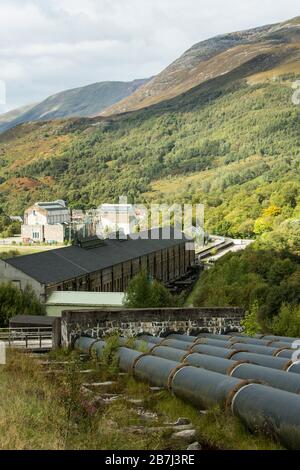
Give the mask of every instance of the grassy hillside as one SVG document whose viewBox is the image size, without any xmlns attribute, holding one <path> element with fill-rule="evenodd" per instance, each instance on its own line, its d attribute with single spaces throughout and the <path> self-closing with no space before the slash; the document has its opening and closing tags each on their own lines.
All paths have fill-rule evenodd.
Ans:
<svg viewBox="0 0 300 470">
<path fill-rule="evenodd" d="M 0 136 L 0 206 L 11 213 L 17 213 L 37 199 L 64 198 L 73 207 L 95 207 L 102 202 L 116 200 L 122 193 L 137 201 L 204 202 L 206 211 L 206 229 L 216 233 L 241 237 L 261 236 L 261 243 L 270 243 L 281 248 L 286 246 L 299 252 L 300 180 L 299 138 L 300 122 L 300 108 L 292 103 L 292 83 L 300 78 L 297 61 L 289 62 L 288 74 L 283 70 L 282 53 L 270 55 L 263 53 L 229 73 L 208 81 L 177 97 L 142 110 L 110 118 L 79 119 L 23 125 Z"/>
</svg>

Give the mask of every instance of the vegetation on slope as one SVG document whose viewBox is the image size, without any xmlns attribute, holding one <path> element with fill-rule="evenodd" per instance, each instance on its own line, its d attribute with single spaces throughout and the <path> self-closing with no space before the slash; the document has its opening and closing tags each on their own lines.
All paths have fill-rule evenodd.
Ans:
<svg viewBox="0 0 300 470">
<path fill-rule="evenodd" d="M 228 254 L 218 261 L 214 267 L 202 274 L 199 281 L 194 290 L 192 298 L 194 306 L 240 306 L 251 312 L 255 311 L 253 317 L 257 320 L 262 330 L 268 330 L 280 335 L 300 336 L 300 309 L 300 257 L 287 252 L 277 252 L 273 250 L 262 250 L 255 247 L 249 247 L 244 251 Z"/>
<path fill-rule="evenodd" d="M 300 109 L 291 102 L 291 84 L 298 75 L 283 77 L 275 81 L 250 85 L 239 76 L 247 76 L 253 72 L 251 67 L 200 86 L 184 96 L 146 110 L 111 120 L 80 120 L 23 126 L 0 136 L 0 156 L 2 165 L 0 171 L 0 205 L 11 213 L 23 211 L 26 206 L 39 199 L 62 198 L 67 200 L 71 207 L 97 207 L 100 202 L 117 200 L 122 193 L 139 202 L 182 202 L 204 203 L 206 212 L 206 229 L 212 233 L 242 237 L 254 237 L 262 234 L 270 244 L 289 245 L 292 250 L 299 251 L 298 230 L 300 188 L 299 133 Z M 251 64 L 257 71 L 258 64 Z"/>
</svg>

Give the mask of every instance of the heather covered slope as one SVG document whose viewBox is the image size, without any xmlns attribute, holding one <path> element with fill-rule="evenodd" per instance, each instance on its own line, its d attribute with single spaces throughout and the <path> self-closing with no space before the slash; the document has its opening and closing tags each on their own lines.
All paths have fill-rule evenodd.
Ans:
<svg viewBox="0 0 300 470">
<path fill-rule="evenodd" d="M 202 83 L 236 69 L 250 60 L 264 53 L 272 59 L 273 54 L 282 53 L 282 62 L 289 62 L 295 53 L 294 48 L 298 49 L 296 56 L 299 60 L 300 21 L 300 17 L 281 24 L 269 25 L 249 30 L 222 35 L 197 43 L 159 74 L 129 97 L 117 103 L 103 112 L 104 115 L 111 115 L 145 107 L 179 95 Z"/>
</svg>

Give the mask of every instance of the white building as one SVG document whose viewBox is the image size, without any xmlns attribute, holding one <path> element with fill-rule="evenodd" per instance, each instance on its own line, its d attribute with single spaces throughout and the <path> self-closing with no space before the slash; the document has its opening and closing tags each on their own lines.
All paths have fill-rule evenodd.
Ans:
<svg viewBox="0 0 300 470">
<path fill-rule="evenodd" d="M 66 206 L 65 202 L 61 200 L 59 200 L 52 202 L 38 202 L 25 211 L 24 218 L 24 224 L 22 225 L 21 232 L 22 238 L 24 242 L 35 242 L 42 243 L 40 242 L 53 243 L 63 243 L 65 238 L 65 228 L 70 222 L 70 215 L 69 210 Z"/>
<path fill-rule="evenodd" d="M 131 204 L 102 204 L 100 208 L 100 230 L 103 234 L 107 233 L 111 233 L 122 232 L 127 235 L 133 232 L 134 228 L 137 224 L 137 219 L 134 208 Z"/>
</svg>

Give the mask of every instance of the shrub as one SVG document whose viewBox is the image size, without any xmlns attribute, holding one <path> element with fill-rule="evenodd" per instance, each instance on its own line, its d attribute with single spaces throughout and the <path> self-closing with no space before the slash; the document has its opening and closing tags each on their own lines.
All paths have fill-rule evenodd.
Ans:
<svg viewBox="0 0 300 470">
<path fill-rule="evenodd" d="M 5 284 L 0 284 L 0 327 L 7 327 L 9 323 L 10 318 L 16 315 L 44 315 L 45 311 L 43 306 L 38 299 L 35 294 L 32 288 L 28 285 L 23 291 L 19 289 L 10 283 Z"/>
</svg>

